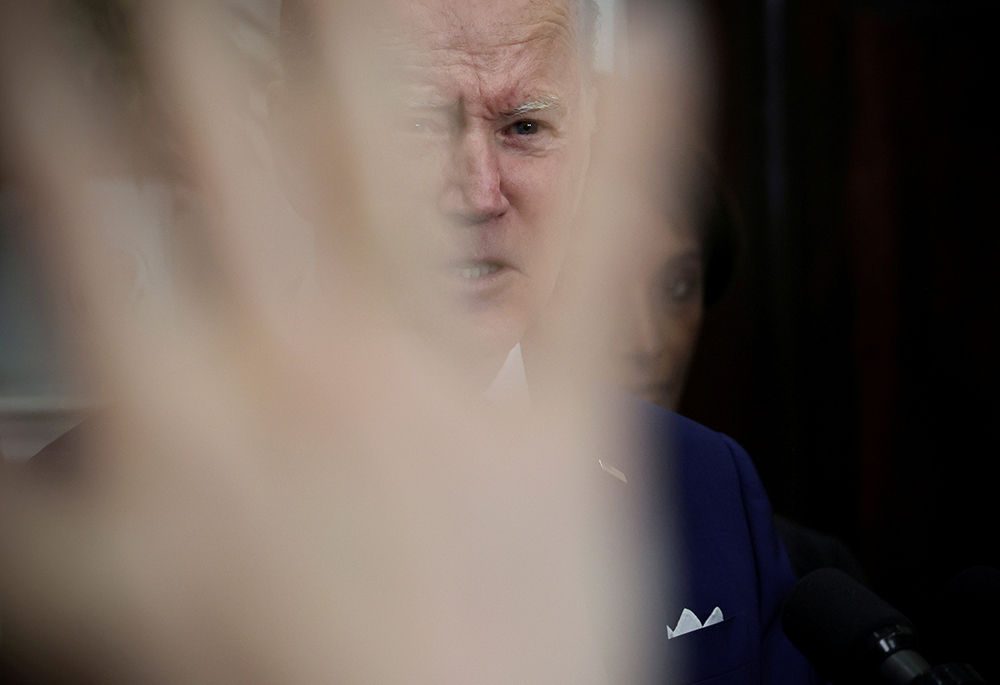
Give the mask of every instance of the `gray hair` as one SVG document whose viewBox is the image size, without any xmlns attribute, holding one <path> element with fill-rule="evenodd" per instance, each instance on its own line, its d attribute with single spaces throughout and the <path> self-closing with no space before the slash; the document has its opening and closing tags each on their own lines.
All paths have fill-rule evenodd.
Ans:
<svg viewBox="0 0 1000 685">
<path fill-rule="evenodd" d="M 280 12 L 278 41 L 280 65 L 287 80 L 300 83 L 308 83 L 314 78 L 320 63 L 317 53 L 318 48 L 313 19 L 306 2 L 299 0 L 280 0 Z M 593 70 L 598 38 L 599 9 L 596 0 L 575 0 L 578 47 L 586 78 Z"/>
</svg>

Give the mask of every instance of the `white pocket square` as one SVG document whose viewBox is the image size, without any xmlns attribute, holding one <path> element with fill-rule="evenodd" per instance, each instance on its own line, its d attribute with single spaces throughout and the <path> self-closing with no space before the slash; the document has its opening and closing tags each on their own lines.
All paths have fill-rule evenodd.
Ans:
<svg viewBox="0 0 1000 685">
<path fill-rule="evenodd" d="M 668 624 L 667 629 L 668 640 L 676 637 L 688 633 L 722 622 L 724 619 L 723 613 L 720 607 L 716 606 L 703 624 L 694 613 L 694 612 L 687 608 L 683 609 L 675 628 L 671 629 Z"/>
</svg>

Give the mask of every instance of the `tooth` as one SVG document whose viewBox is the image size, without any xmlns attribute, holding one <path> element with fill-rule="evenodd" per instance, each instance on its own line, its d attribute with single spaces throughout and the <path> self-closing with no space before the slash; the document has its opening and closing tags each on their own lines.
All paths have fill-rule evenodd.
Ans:
<svg viewBox="0 0 1000 685">
<path fill-rule="evenodd" d="M 457 273 L 463 278 L 468 279 L 477 279 L 496 272 L 501 268 L 498 264 L 490 263 L 484 263 L 465 267 L 461 267 L 457 269 Z"/>
</svg>

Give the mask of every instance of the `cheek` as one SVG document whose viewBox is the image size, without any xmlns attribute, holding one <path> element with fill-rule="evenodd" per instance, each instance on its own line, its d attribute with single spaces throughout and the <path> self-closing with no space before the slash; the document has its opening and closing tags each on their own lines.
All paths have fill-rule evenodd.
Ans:
<svg viewBox="0 0 1000 685">
<path fill-rule="evenodd" d="M 508 159 L 503 170 L 504 192 L 521 225 L 519 241 L 528 242 L 534 249 L 523 256 L 534 259 L 537 250 L 546 253 L 561 252 L 567 240 L 567 228 L 572 222 L 574 185 L 570 176 L 569 161 L 563 153 L 538 157 Z"/>
<path fill-rule="evenodd" d="M 550 153 L 543 156 L 533 156 L 510 153 L 504 156 L 501 161 L 501 181 L 509 200 L 518 204 L 534 207 L 554 204 L 559 194 L 558 190 L 565 175 L 567 164 L 566 156 L 562 153 Z"/>
<path fill-rule="evenodd" d="M 662 314 L 661 325 L 665 364 L 682 372 L 689 364 L 695 348 L 700 330 L 702 315 L 702 308 L 700 303 L 679 305 L 672 311 Z"/>
</svg>

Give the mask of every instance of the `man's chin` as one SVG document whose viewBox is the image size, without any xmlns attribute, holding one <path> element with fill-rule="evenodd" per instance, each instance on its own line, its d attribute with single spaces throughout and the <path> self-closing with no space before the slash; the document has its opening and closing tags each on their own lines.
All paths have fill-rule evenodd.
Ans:
<svg viewBox="0 0 1000 685">
<path fill-rule="evenodd" d="M 482 364 L 499 369 L 509 353 L 523 339 L 527 326 L 510 316 L 503 316 L 502 312 L 492 311 L 475 311 L 469 313 L 469 335 L 467 339 L 469 356 L 479 360 Z"/>
</svg>

